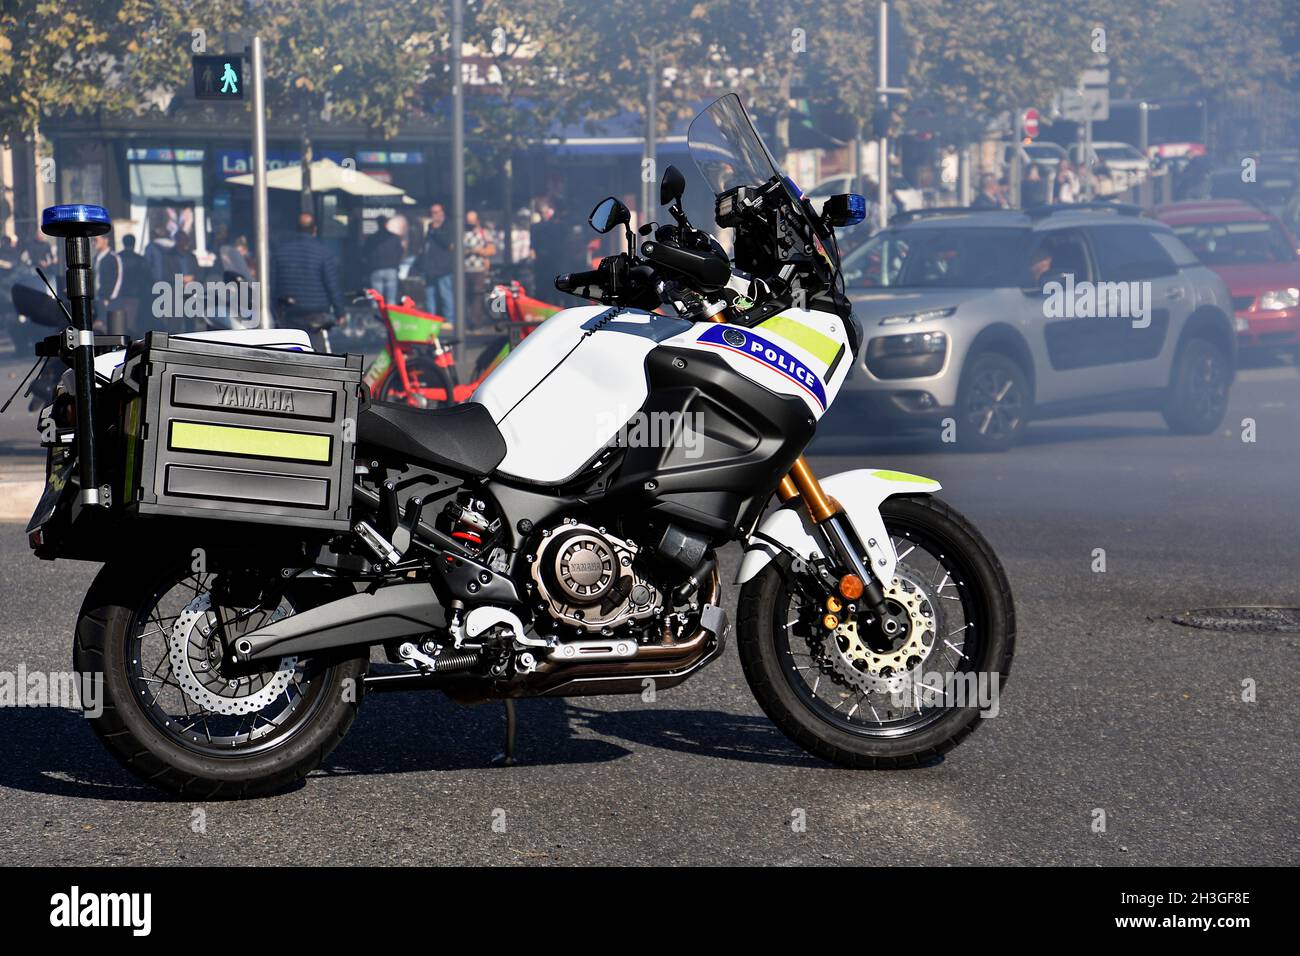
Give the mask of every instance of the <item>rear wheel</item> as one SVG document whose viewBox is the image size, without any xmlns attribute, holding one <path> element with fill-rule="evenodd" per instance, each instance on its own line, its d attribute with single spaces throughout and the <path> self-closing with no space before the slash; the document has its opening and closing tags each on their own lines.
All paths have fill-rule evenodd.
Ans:
<svg viewBox="0 0 1300 956">
<path fill-rule="evenodd" d="M 977 728 L 981 713 L 995 714 L 999 692 L 1009 672 L 1015 639 L 1014 608 L 1004 571 L 984 539 L 961 515 L 936 498 L 888 498 L 880 510 L 900 560 L 885 595 L 897 628 L 887 628 L 863 609 L 840 608 L 833 628 L 827 628 L 826 595 L 808 569 L 795 565 L 786 578 L 773 563 L 744 585 L 740 596 L 737 646 L 745 675 L 762 709 L 790 739 L 818 757 L 849 767 L 884 769 L 918 765 L 948 751 Z"/>
<path fill-rule="evenodd" d="M 1184 344 L 1175 363 L 1163 416 L 1170 429 L 1181 434 L 1210 434 L 1221 424 L 1226 413 L 1231 375 L 1228 357 L 1218 346 L 1204 339 L 1192 339 Z"/>
<path fill-rule="evenodd" d="M 304 609 L 314 601 L 311 590 L 287 591 L 250 607 L 231 606 L 222 576 L 208 573 L 187 574 L 179 562 L 144 568 L 125 562 L 105 565 L 88 592 L 77 626 L 73 665 L 84 679 L 102 680 L 103 712 L 90 723 L 103 744 L 131 772 L 166 791 L 202 799 L 249 797 L 281 791 L 315 769 L 344 736 L 360 705 L 367 656 L 322 660 L 286 656 L 257 668 L 233 669 L 228 663 L 228 649 L 236 636 Z"/>
<path fill-rule="evenodd" d="M 956 436 L 958 447 L 974 451 L 1005 451 L 1017 443 L 1022 436 L 1030 415 L 1031 401 L 1027 375 L 1018 363 L 1000 352 L 984 352 L 971 359 L 962 376 L 957 403 L 957 423 Z"/>
</svg>

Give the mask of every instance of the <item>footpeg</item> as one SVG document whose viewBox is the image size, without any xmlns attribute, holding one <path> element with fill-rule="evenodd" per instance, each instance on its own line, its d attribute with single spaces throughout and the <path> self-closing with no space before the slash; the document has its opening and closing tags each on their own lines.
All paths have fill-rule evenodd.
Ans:
<svg viewBox="0 0 1300 956">
<path fill-rule="evenodd" d="M 360 521 L 353 526 L 353 530 L 361 540 L 377 559 L 390 565 L 396 565 L 401 559 L 401 553 L 370 524 L 364 521 Z"/>
</svg>

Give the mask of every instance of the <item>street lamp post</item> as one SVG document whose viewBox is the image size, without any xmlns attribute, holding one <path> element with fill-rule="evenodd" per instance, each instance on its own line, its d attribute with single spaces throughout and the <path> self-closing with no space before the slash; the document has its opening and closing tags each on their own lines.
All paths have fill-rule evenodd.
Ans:
<svg viewBox="0 0 1300 956">
<path fill-rule="evenodd" d="M 258 304 L 259 326 L 264 329 L 272 327 L 270 303 L 269 272 L 269 232 L 268 199 L 266 176 L 266 135 L 262 39 L 256 35 L 251 42 L 251 64 L 253 84 L 252 104 L 254 125 L 253 160 L 254 197 L 254 229 L 256 237 L 258 281 Z"/>
<path fill-rule="evenodd" d="M 464 155 L 464 97 L 462 63 L 463 25 L 463 0 L 452 0 L 452 83 L 453 101 L 452 132 L 453 226 L 454 274 L 454 325 L 452 339 L 457 347 L 463 343 L 467 318 L 466 309 L 466 282 L 463 245 L 465 230 Z"/>
</svg>

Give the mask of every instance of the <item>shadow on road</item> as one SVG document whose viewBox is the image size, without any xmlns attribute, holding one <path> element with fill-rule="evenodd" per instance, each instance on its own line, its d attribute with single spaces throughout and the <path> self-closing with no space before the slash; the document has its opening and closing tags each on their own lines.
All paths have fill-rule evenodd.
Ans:
<svg viewBox="0 0 1300 956">
<path fill-rule="evenodd" d="M 895 455 L 965 454 L 960 442 L 944 443 L 931 434 L 893 435 L 856 434 L 846 430 L 833 429 L 820 432 L 808 452 L 811 456 L 844 457 Z M 1055 421 L 1031 423 L 1025 430 L 1019 446 L 1024 448 L 1081 442 L 1091 442 L 1127 438 L 1173 437 L 1168 429 L 1158 424 L 1143 425 L 1077 423 Z M 1012 448 L 1009 453 L 1015 455 L 1016 449 Z"/>
<path fill-rule="evenodd" d="M 0 787 L 46 795 L 84 799 L 154 802 L 168 800 L 167 795 L 144 784 L 119 765 L 100 744 L 80 710 L 42 707 L 1 707 L 0 712 L 0 737 L 10 744 L 9 751 L 0 763 Z"/>
<path fill-rule="evenodd" d="M 568 765 L 602 763 L 630 755 L 632 748 L 584 735 L 583 731 L 620 740 L 635 747 L 656 748 L 711 758 L 770 764 L 815 765 L 819 762 L 796 748 L 765 718 L 730 714 L 719 711 L 669 709 L 649 704 L 644 709 L 611 711 L 593 709 L 571 701 L 547 698 L 517 701 L 517 762 L 528 765 Z M 440 695 L 373 696 L 366 703 L 356 724 L 326 764 L 325 772 L 336 774 L 379 774 L 472 769 L 487 766 L 504 747 L 504 707 L 497 703 L 465 708 Z"/>
<path fill-rule="evenodd" d="M 558 698 L 518 701 L 517 763 L 532 766 L 561 766 L 605 763 L 630 755 L 634 749 L 654 748 L 711 759 L 780 766 L 829 766 L 792 745 L 766 718 L 706 710 L 668 708 L 655 704 L 632 710 L 602 711 Z M 345 739 L 314 775 L 361 776 L 479 769 L 491 766 L 504 743 L 504 707 L 495 703 L 465 708 L 438 694 L 372 695 Z M 171 798 L 137 780 L 108 755 L 79 711 L 55 708 L 0 707 L 0 737 L 19 745 L 0 765 L 0 787 L 45 795 L 83 799 L 155 802 Z"/>
</svg>

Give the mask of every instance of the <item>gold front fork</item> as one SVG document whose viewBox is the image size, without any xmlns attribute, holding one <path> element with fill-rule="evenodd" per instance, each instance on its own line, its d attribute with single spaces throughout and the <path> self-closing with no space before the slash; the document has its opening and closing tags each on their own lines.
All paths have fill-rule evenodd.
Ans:
<svg viewBox="0 0 1300 956">
<path fill-rule="evenodd" d="M 839 580 L 839 594 L 848 600 L 862 599 L 864 605 L 883 618 L 886 608 L 882 590 L 862 555 L 863 549 L 839 502 L 827 495 L 804 457 L 800 456 L 778 486 L 777 493 L 783 503 L 796 498 L 801 499 L 828 549 L 827 556 L 835 555 L 843 573 Z"/>
<path fill-rule="evenodd" d="M 802 454 L 795 462 L 789 474 L 782 479 L 776 492 L 783 503 L 797 497 L 801 497 L 815 523 L 821 524 L 841 511 L 839 504 L 825 493 L 813 472 Z"/>
</svg>

